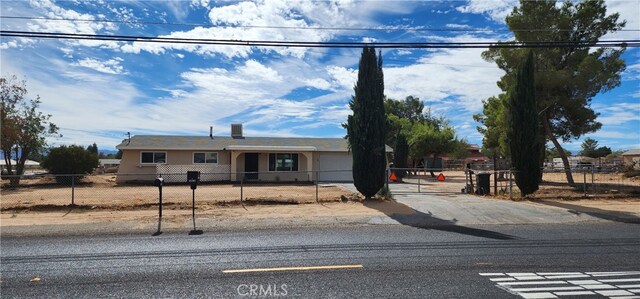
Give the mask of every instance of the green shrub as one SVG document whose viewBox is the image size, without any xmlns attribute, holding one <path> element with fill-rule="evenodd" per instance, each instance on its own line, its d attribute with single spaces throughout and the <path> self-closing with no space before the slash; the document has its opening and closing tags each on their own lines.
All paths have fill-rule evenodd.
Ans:
<svg viewBox="0 0 640 299">
<path fill-rule="evenodd" d="M 75 177 L 79 179 L 85 174 L 91 173 L 99 164 L 98 155 L 95 154 L 83 148 L 83 147 L 74 145 L 68 146 L 63 146 L 52 148 L 41 164 L 42 167 L 48 170 L 51 174 L 62 175 L 81 175 Z M 56 182 L 63 184 L 71 184 L 71 179 L 67 176 L 56 176 Z"/>
</svg>

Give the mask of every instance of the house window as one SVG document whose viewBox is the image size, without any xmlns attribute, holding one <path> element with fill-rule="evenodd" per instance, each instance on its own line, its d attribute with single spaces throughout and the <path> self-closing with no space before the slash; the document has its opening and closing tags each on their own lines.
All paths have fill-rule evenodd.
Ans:
<svg viewBox="0 0 640 299">
<path fill-rule="evenodd" d="M 217 164 L 218 157 L 217 152 L 194 152 L 193 155 L 193 164 Z"/>
<path fill-rule="evenodd" d="M 141 164 L 162 164 L 166 163 L 166 152 L 141 152 Z"/>
<path fill-rule="evenodd" d="M 275 154 L 271 153 L 273 154 L 269 154 L 269 171 L 298 171 L 298 166 L 299 158 L 298 154 Z"/>
</svg>

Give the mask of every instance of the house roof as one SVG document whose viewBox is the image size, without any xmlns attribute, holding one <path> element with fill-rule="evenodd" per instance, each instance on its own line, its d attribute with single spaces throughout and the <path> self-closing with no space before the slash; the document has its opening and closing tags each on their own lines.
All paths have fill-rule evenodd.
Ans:
<svg viewBox="0 0 640 299">
<path fill-rule="evenodd" d="M 115 148 L 123 150 L 241 150 L 245 151 L 252 150 L 262 151 L 267 150 L 274 150 L 326 151 L 339 152 L 348 152 L 348 143 L 346 139 L 342 138 L 310 138 L 288 137 L 254 137 L 234 138 L 226 136 L 214 136 L 212 140 L 209 136 L 185 136 L 138 135 L 131 137 L 130 142 L 125 140 Z M 392 149 L 388 146 L 386 146 L 386 151 L 391 153 Z"/>
<path fill-rule="evenodd" d="M 25 162 L 25 166 L 38 166 L 40 165 L 39 162 L 34 161 L 30 160 L 26 160 Z M 6 163 L 4 159 L 0 159 L 0 165 L 4 166 Z M 11 159 L 11 164 L 15 166 L 17 164 L 16 160 Z"/>
<path fill-rule="evenodd" d="M 99 163 L 102 165 L 103 165 L 112 164 L 110 165 L 116 164 L 120 164 L 121 159 L 99 159 Z"/>
<path fill-rule="evenodd" d="M 623 156 L 632 155 L 640 155 L 640 149 L 634 149 L 627 151 L 622 154 Z"/>
</svg>

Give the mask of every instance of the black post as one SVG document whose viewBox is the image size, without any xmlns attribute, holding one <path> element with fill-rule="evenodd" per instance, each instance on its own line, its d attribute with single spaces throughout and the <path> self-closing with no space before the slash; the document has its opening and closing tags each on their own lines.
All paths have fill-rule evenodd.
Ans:
<svg viewBox="0 0 640 299">
<path fill-rule="evenodd" d="M 195 215 L 195 190 L 196 189 L 192 190 L 192 212 L 193 224 L 193 228 L 194 232 L 196 230 Z"/>
<path fill-rule="evenodd" d="M 75 198 L 75 193 L 74 195 L 75 187 L 75 176 L 73 175 L 71 175 L 71 185 L 72 189 L 71 200 L 71 205 L 72 207 L 75 206 L 75 202 L 74 204 Z"/>
<path fill-rule="evenodd" d="M 189 233 L 189 235 L 199 235 L 203 234 L 203 231 L 201 230 L 196 229 L 195 214 L 195 189 L 192 189 L 192 209 L 193 227 L 193 231 L 192 229 Z"/>
<path fill-rule="evenodd" d="M 159 210 L 158 227 L 157 231 L 151 236 L 157 236 L 161 234 L 161 228 L 162 210 L 163 206 L 162 201 L 162 192 L 163 180 L 162 178 L 158 178 L 154 181 L 154 185 L 158 187 L 159 189 Z"/>
<path fill-rule="evenodd" d="M 157 236 L 161 234 L 162 233 L 161 229 L 162 213 L 162 186 L 159 186 L 159 214 L 158 223 L 158 227 L 157 231 L 153 234 L 153 236 Z"/>
</svg>

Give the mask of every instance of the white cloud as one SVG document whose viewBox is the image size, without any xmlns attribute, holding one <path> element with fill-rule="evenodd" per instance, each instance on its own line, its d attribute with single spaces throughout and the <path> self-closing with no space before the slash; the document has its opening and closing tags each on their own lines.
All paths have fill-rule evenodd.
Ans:
<svg viewBox="0 0 640 299">
<path fill-rule="evenodd" d="M 446 24 L 447 29 L 448 28 L 461 29 L 468 29 L 472 27 L 466 24 Z"/>
<path fill-rule="evenodd" d="M 450 49 L 430 54 L 422 58 L 416 64 L 405 66 L 384 68 L 385 76 L 385 90 L 387 95 L 392 98 L 403 98 L 409 95 L 414 95 L 428 102 L 434 102 L 434 109 L 443 104 L 452 107 L 452 105 L 444 103 L 439 103 L 451 97 L 456 97 L 454 106 L 472 112 L 478 112 L 482 106 L 482 100 L 500 93 L 496 83 L 504 73 L 494 65 L 485 61 L 479 56 L 483 49 Z"/>
<path fill-rule="evenodd" d="M 124 68 L 120 64 L 123 60 L 120 58 L 116 58 L 103 61 L 91 58 L 86 58 L 76 62 L 71 64 L 71 65 L 83 67 L 92 69 L 99 72 L 109 74 L 124 74 Z"/>
<path fill-rule="evenodd" d="M 342 67 L 334 66 L 328 66 L 326 69 L 327 73 L 332 77 L 332 83 L 334 88 L 344 90 L 351 90 L 354 86 L 356 82 L 357 78 L 357 74 L 358 70 L 356 69 L 350 69 Z"/>
<path fill-rule="evenodd" d="M 456 10 L 463 13 L 485 14 L 491 19 L 497 22 L 504 23 L 507 15 L 512 11 L 513 7 L 518 5 L 518 0 L 469 0 L 467 4 L 457 7 Z"/>
<path fill-rule="evenodd" d="M 640 35 L 636 30 L 640 29 L 640 2 L 638 1 L 605 0 L 608 14 L 619 13 L 620 17 L 619 21 L 626 20 L 626 27 L 623 29 L 630 29 L 633 31 L 619 31 L 612 34 L 608 34 L 603 37 L 602 40 L 625 39 L 638 39 Z"/>
<path fill-rule="evenodd" d="M 331 88 L 331 83 L 323 79 L 319 78 L 316 78 L 307 80 L 304 81 L 306 85 L 317 89 L 326 90 L 330 90 Z"/>
<path fill-rule="evenodd" d="M 253 2 L 245 1 L 211 8 L 208 14 L 211 23 L 216 26 L 207 28 L 199 27 L 186 31 L 176 31 L 159 37 L 186 38 L 201 38 L 231 40 L 257 40 L 321 42 L 329 40 L 338 34 L 345 35 L 357 35 L 357 32 L 334 30 L 321 30 L 307 29 L 311 27 L 364 27 L 377 25 L 370 16 L 379 12 L 394 13 L 407 13 L 413 9 L 416 3 L 384 2 L 376 2 L 336 1 L 338 2 L 273 0 Z M 206 56 L 221 54 L 227 57 L 246 57 L 255 50 L 303 58 L 309 49 L 304 48 L 259 47 L 204 45 L 143 43 L 135 42 L 122 46 L 122 50 L 127 53 L 139 53 L 145 51 L 156 54 L 162 54 L 171 49 L 183 50 Z M 264 26 L 276 28 L 259 28 Z"/>
<path fill-rule="evenodd" d="M 596 119 L 604 125 L 618 125 L 633 121 L 640 121 L 640 103 L 636 102 L 634 103 L 618 103 L 604 107 L 597 110 L 602 114 Z"/>
</svg>

